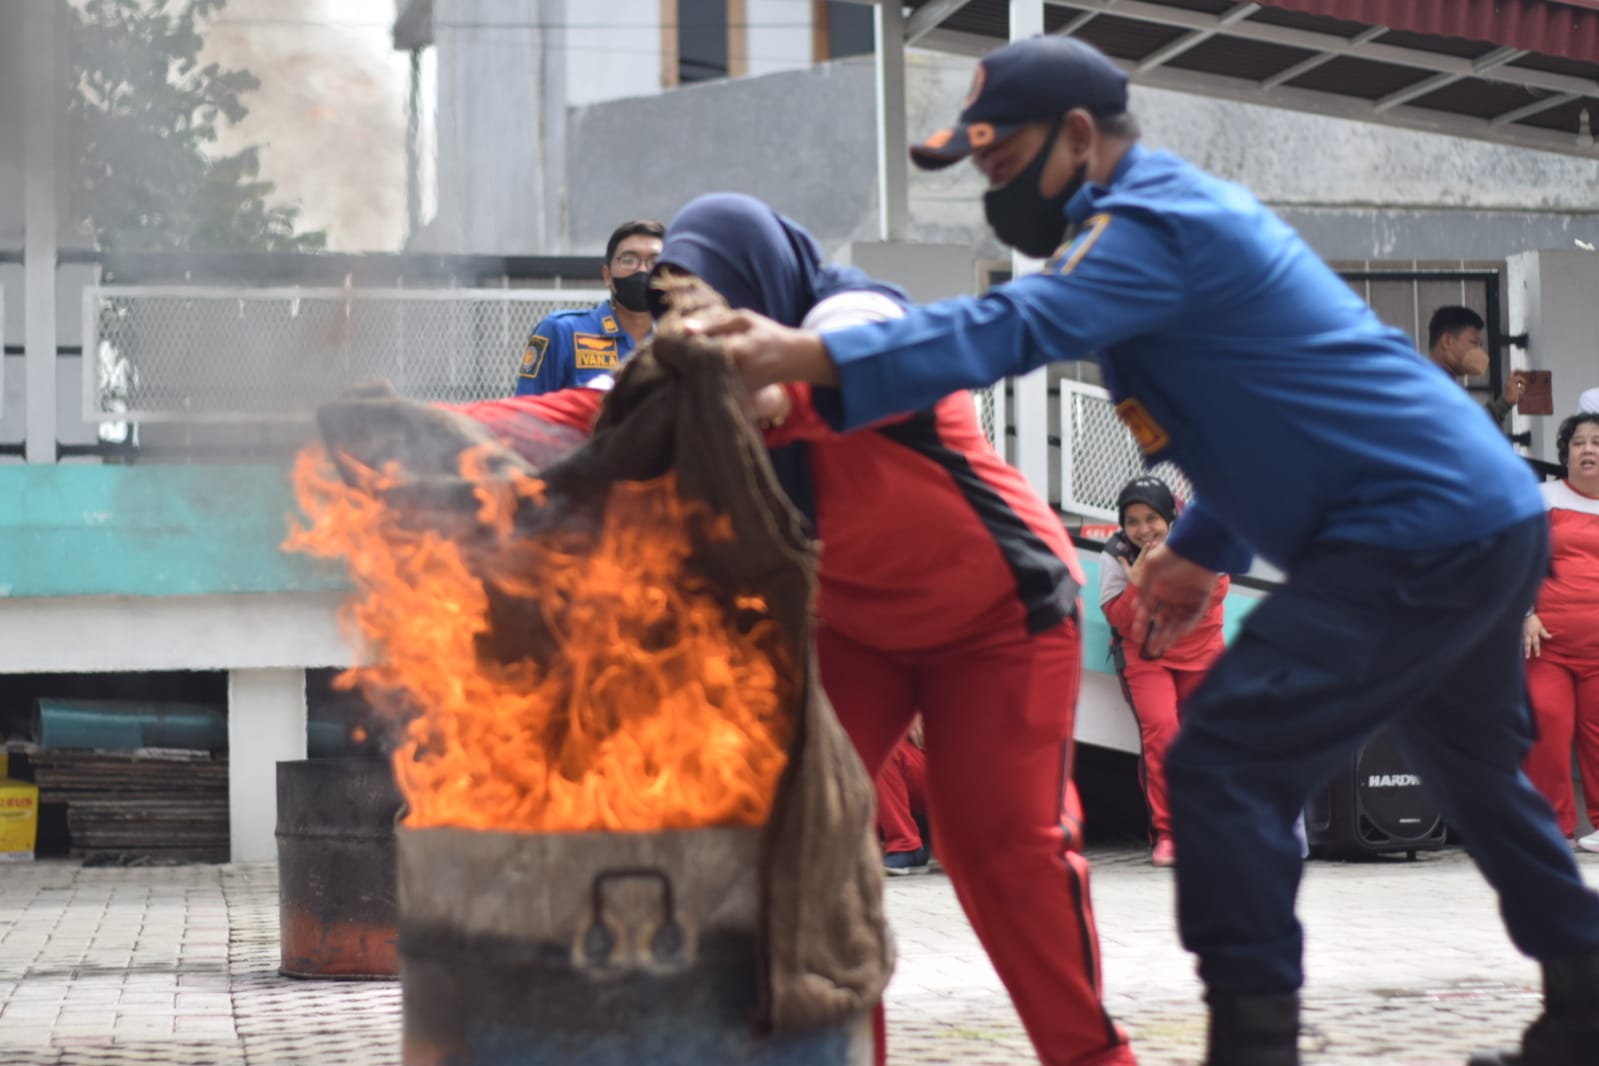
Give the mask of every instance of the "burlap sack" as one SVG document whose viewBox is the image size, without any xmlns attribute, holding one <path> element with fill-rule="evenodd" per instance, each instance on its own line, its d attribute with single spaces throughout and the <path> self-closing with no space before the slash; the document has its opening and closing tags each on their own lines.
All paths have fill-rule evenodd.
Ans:
<svg viewBox="0 0 1599 1066">
<path fill-rule="evenodd" d="M 877 1004 L 892 970 L 893 950 L 883 911 L 881 862 L 875 833 L 872 783 L 822 692 L 815 660 L 811 609 L 815 588 L 816 548 L 776 482 L 762 443 L 745 410 L 743 387 L 714 342 L 684 337 L 669 319 L 623 369 L 587 444 L 539 469 L 548 489 L 545 504 L 517 515 L 516 528 L 538 536 L 559 525 L 592 523 L 613 481 L 650 479 L 675 468 L 681 494 L 729 517 L 735 534 L 733 545 L 696 558 L 696 568 L 729 593 L 754 589 L 765 597 L 788 642 L 788 660 L 797 672 L 789 759 L 766 830 L 761 862 L 763 969 L 758 1027 L 789 1031 L 830 1024 Z M 370 394 L 326 406 L 318 415 L 330 450 L 379 466 L 399 441 L 426 440 L 409 458 L 420 510 L 470 514 L 469 491 L 454 483 L 454 456 L 486 439 L 482 427 L 461 414 Z M 538 621 L 522 605 L 497 605 L 487 654 L 514 655 L 542 642 Z M 532 464 L 509 452 L 494 459 L 505 468 L 531 469 Z M 468 525 L 457 522 L 459 535 L 470 538 Z"/>
</svg>

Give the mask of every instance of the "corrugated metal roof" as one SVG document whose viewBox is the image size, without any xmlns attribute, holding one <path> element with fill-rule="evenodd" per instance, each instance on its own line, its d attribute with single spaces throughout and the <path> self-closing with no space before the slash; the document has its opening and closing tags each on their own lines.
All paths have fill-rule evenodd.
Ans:
<svg viewBox="0 0 1599 1066">
<path fill-rule="evenodd" d="M 1590 119 L 1599 121 L 1599 0 L 1159 0 L 1046 0 L 1046 31 L 1070 34 L 1094 44 L 1127 68 L 1134 83 L 1588 156 L 1599 156 Z M 911 0 L 908 33 L 913 44 L 979 56 L 1007 38 L 1009 6 L 1004 0 Z"/>
<path fill-rule="evenodd" d="M 1599 0 L 1370 0 L 1260 0 L 1269 6 L 1377 26 L 1514 47 L 1523 50 L 1599 63 Z"/>
</svg>

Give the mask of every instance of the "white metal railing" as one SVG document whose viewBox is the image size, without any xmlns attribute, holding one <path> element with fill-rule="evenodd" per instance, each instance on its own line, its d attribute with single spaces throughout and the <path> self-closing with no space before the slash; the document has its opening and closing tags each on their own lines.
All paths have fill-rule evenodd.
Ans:
<svg viewBox="0 0 1599 1066">
<path fill-rule="evenodd" d="M 1115 501 L 1122 487 L 1132 478 L 1146 472 L 1143 457 L 1132 436 L 1116 414 L 1109 392 L 1102 387 L 1062 380 L 1059 394 L 1061 435 L 1060 458 L 1060 505 L 1063 510 L 1106 521 L 1116 521 Z M 1163 478 L 1181 500 L 1190 500 L 1193 492 L 1185 476 L 1171 463 L 1162 463 L 1147 471 Z"/>
<path fill-rule="evenodd" d="M 972 394 L 982 429 L 990 444 L 1002 458 L 1008 458 L 1007 411 L 1007 390 L 1010 379 L 1003 379 L 988 388 L 972 390 Z"/>
<path fill-rule="evenodd" d="M 94 285 L 84 288 L 82 407 L 87 422 L 297 422 L 354 382 L 387 378 L 401 394 L 419 400 L 465 402 L 510 394 L 527 338 L 536 324 L 553 310 L 591 306 L 606 295 L 602 290 L 563 289 L 253 288 Z"/>
</svg>

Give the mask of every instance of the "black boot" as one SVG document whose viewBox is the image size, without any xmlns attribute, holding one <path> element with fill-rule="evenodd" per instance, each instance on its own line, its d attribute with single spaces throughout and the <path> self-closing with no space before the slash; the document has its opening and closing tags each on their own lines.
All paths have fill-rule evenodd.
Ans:
<svg viewBox="0 0 1599 1066">
<path fill-rule="evenodd" d="M 1205 1066 L 1298 1066 L 1299 997 L 1297 993 L 1247 996 L 1227 996 L 1211 991 L 1207 997 L 1209 1008 L 1209 1039 Z"/>
<path fill-rule="evenodd" d="M 1599 1061 L 1599 950 L 1573 958 L 1544 962 L 1542 966 L 1545 1000 L 1544 1011 L 1524 1033 L 1520 1049 L 1477 1054 L 1470 1059 L 1470 1066 L 1588 1066 Z"/>
</svg>

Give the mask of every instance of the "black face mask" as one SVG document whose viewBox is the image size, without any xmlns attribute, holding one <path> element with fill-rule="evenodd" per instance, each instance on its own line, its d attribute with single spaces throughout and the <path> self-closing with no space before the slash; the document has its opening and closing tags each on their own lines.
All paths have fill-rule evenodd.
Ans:
<svg viewBox="0 0 1599 1066">
<path fill-rule="evenodd" d="M 1086 176 L 1086 161 L 1055 196 L 1046 198 L 1039 191 L 1040 180 L 1062 124 L 1057 118 L 1045 143 L 1024 170 L 1003 186 L 986 192 L 984 198 L 985 217 L 999 240 L 1032 258 L 1043 259 L 1052 254 L 1065 239 L 1067 224 L 1065 205 L 1084 183 Z"/>
<path fill-rule="evenodd" d="M 611 285 L 617 303 L 624 309 L 634 312 L 646 312 L 650 310 L 648 299 L 650 271 L 640 270 L 632 274 L 619 278 L 613 277 Z"/>
</svg>

